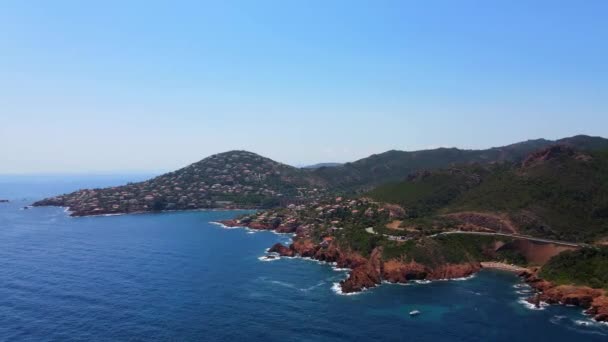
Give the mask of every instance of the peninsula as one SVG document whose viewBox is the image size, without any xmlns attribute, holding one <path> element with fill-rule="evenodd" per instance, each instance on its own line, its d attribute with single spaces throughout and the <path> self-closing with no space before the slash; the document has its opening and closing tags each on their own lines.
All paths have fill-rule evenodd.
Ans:
<svg viewBox="0 0 608 342">
<path fill-rule="evenodd" d="M 269 256 L 304 257 L 334 263 L 339 267 L 351 269 L 349 276 L 338 285 L 343 293 L 352 293 L 375 287 L 383 282 L 398 283 L 468 277 L 484 268 L 496 268 L 516 272 L 539 293 L 529 301 L 580 305 L 597 320 L 608 321 L 608 251 L 605 243 L 608 239 L 608 139 L 577 136 L 556 141 L 533 140 L 488 150 L 439 149 L 413 152 L 389 151 L 350 163 L 312 168 L 295 168 L 246 151 L 232 151 L 211 156 L 184 168 L 143 182 L 102 189 L 87 189 L 38 201 L 33 206 L 54 205 L 68 207 L 73 216 L 213 208 L 254 208 L 264 210 L 220 223 L 225 225 L 294 234 L 293 242 L 288 246 L 277 244 L 269 248 Z"/>
</svg>

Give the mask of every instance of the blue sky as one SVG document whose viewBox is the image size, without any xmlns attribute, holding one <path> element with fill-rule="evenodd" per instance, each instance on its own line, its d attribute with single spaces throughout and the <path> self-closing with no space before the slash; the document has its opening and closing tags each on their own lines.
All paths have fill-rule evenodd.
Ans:
<svg viewBox="0 0 608 342">
<path fill-rule="evenodd" d="M 444 146 L 483 148 L 534 138 L 558 138 L 581 133 L 608 137 L 608 1 L 183 1 L 0 1 L 0 173 L 152 171 L 176 169 L 211 154 L 232 149 L 247 149 L 290 164 L 353 160 L 390 149 L 414 150 Z"/>
</svg>

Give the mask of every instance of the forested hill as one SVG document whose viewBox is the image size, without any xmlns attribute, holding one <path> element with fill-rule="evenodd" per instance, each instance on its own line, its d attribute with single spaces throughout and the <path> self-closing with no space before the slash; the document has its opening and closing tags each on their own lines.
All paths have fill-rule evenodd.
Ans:
<svg viewBox="0 0 608 342">
<path fill-rule="evenodd" d="M 551 145 L 560 144 L 583 150 L 591 150 L 608 148 L 608 139 L 580 135 L 553 141 L 544 139 L 530 140 L 505 146 L 481 150 L 468 150 L 453 148 L 442 148 L 410 152 L 392 150 L 338 166 L 317 168 L 315 173 L 333 187 L 345 190 L 352 190 L 369 189 L 384 183 L 403 180 L 411 173 L 423 169 L 432 169 L 443 168 L 457 164 L 508 162 L 518 162 L 534 151 Z"/>
<path fill-rule="evenodd" d="M 520 233 L 559 240 L 592 242 L 608 237 L 608 150 L 578 150 L 565 145 L 554 145 L 533 153 L 520 162 L 489 165 L 462 165 L 440 170 L 421 172 L 411 176 L 405 181 L 382 186 L 369 193 L 374 199 L 398 204 L 405 208 L 408 218 L 420 222 L 423 217 L 427 223 L 440 218 L 449 218 L 464 225 L 484 226 L 488 225 L 510 227 Z"/>
<path fill-rule="evenodd" d="M 183 168 L 146 181 L 102 189 L 86 189 L 38 201 L 33 205 L 40 206 L 51 205 L 69 207 L 74 215 L 86 215 L 211 208 L 266 208 L 296 202 L 312 201 L 331 194 L 359 192 L 387 182 L 405 179 L 412 172 L 423 169 L 437 169 L 451 165 L 476 163 L 485 164 L 520 161 L 530 152 L 556 142 L 541 139 L 528 141 L 503 147 L 480 150 L 439 149 L 413 152 L 391 151 L 342 165 L 313 168 L 295 168 L 247 151 L 231 151 L 214 155 Z M 559 144 L 585 150 L 608 146 L 608 139 L 578 136 L 559 140 Z"/>
<path fill-rule="evenodd" d="M 171 210 L 179 210 L 209 208 L 244 208 L 270 207 L 280 205 L 282 200 L 313 199 L 323 194 L 326 185 L 324 181 L 310 172 L 280 163 L 247 151 L 231 151 L 210 156 L 191 165 L 146 181 L 102 189 L 86 189 L 50 198 L 34 203 L 35 206 L 60 206 L 69 207 L 74 216 Z"/>
</svg>

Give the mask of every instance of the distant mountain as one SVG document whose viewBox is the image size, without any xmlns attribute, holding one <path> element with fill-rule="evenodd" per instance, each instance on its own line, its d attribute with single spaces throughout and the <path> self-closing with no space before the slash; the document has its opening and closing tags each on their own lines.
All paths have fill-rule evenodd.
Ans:
<svg viewBox="0 0 608 342">
<path fill-rule="evenodd" d="M 36 202 L 34 206 L 45 206 L 49 205 L 69 207 L 74 216 L 121 213 L 225 207 L 235 208 L 242 207 L 266 207 L 278 205 L 282 199 L 315 198 L 324 191 L 325 182 L 312 173 L 280 163 L 247 151 L 232 151 L 214 155 L 176 171 L 143 182 L 133 183 L 122 186 L 100 189 L 82 190 Z"/>
<path fill-rule="evenodd" d="M 518 162 L 534 151 L 555 144 L 567 145 L 577 149 L 589 150 L 593 149 L 608 148 L 608 139 L 580 135 L 554 141 L 542 139 L 530 140 L 501 147 L 496 147 L 483 150 L 465 150 L 454 148 L 442 148 L 410 152 L 393 150 L 378 154 L 336 167 L 315 169 L 315 174 L 325 180 L 335 188 L 345 190 L 353 190 L 370 189 L 378 185 L 389 182 L 403 180 L 411 173 L 423 169 L 436 169 L 458 164 L 483 163 Z"/>
<path fill-rule="evenodd" d="M 305 166 L 302 168 L 309 169 L 316 169 L 324 167 L 334 167 L 343 165 L 343 163 L 340 163 L 329 162 L 325 163 L 320 163 L 312 165 Z"/>
<path fill-rule="evenodd" d="M 553 145 L 532 153 L 518 163 L 464 165 L 456 166 L 440 170 L 421 172 L 411 175 L 406 181 L 381 186 L 369 193 L 374 199 L 399 204 L 404 208 L 409 221 L 413 224 L 428 224 L 427 229 L 447 218 L 464 227 L 488 228 L 492 230 L 514 231 L 524 234 L 560 240 L 591 242 L 608 237 L 608 149 L 600 150 L 574 149 L 571 140 L 562 140 L 562 144 Z M 600 146 L 594 143 L 582 145 L 586 148 Z"/>
<path fill-rule="evenodd" d="M 608 147 L 608 139 L 584 136 L 578 136 L 555 141 L 540 139 L 484 150 L 464 150 L 448 148 L 410 152 L 400 151 L 390 151 L 353 162 L 334 166 L 323 165 L 315 168 L 295 168 L 246 151 L 231 151 L 214 155 L 179 170 L 142 182 L 128 184 L 123 186 L 100 189 L 86 189 L 36 202 L 36 206 L 51 205 L 69 207 L 73 215 L 87 215 L 209 208 L 249 208 L 270 207 L 293 202 L 312 201 L 326 194 L 360 192 L 385 183 L 403 180 L 411 173 L 424 169 L 438 169 L 458 164 L 520 162 L 531 152 L 557 143 L 584 150 Z"/>
</svg>

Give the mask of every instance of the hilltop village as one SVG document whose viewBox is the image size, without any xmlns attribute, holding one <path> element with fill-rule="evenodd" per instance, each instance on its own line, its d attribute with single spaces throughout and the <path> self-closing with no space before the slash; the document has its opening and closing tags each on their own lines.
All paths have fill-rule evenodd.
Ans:
<svg viewBox="0 0 608 342">
<path fill-rule="evenodd" d="M 73 216 L 82 216 L 106 214 L 148 212 L 153 211 L 215 208 L 259 208 L 280 205 L 284 197 L 290 200 L 309 200 L 319 198 L 325 191 L 322 182 L 316 182 L 302 171 L 246 151 L 233 151 L 227 153 L 217 154 L 182 169 L 142 182 L 101 189 L 85 189 L 69 194 L 57 196 L 34 203 L 35 206 L 55 205 L 69 208 Z"/>
</svg>

